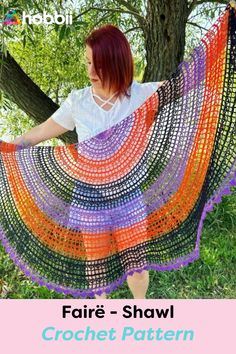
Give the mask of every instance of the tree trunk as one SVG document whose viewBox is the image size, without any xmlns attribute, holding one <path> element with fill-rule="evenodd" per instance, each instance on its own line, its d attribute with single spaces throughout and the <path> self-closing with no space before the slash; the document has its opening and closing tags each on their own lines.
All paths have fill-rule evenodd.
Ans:
<svg viewBox="0 0 236 354">
<path fill-rule="evenodd" d="M 156 0 L 148 0 L 147 5 L 147 14 L 145 27 L 143 28 L 144 32 L 146 55 L 146 60 L 147 64 L 144 71 L 143 82 L 156 81 L 161 81 L 166 79 L 171 73 L 175 71 L 178 65 L 183 59 L 185 44 L 185 29 L 189 11 L 188 8 L 188 4 L 187 0 L 164 1 Z"/>
<path fill-rule="evenodd" d="M 30 78 L 21 68 L 13 58 L 8 51 L 6 57 L 2 57 L 2 53 L 0 51 L 0 55 L 3 59 L 0 82 L 0 89 L 4 92 L 11 97 L 13 102 L 28 115 L 32 117 L 35 121 L 36 125 L 40 124 L 48 118 L 57 110 L 59 106 L 50 99 Z M 75 132 L 70 131 L 60 136 L 61 140 L 68 144 L 71 143 L 77 142 L 77 136 Z"/>
</svg>

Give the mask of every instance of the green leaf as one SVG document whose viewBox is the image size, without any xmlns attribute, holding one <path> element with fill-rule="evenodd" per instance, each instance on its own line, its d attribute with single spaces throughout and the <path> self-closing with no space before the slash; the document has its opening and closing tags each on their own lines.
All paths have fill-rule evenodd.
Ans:
<svg viewBox="0 0 236 354">
<path fill-rule="evenodd" d="M 32 44 L 35 45 L 35 43 L 34 38 L 29 35 L 27 37 Z"/>
<path fill-rule="evenodd" d="M 58 32 L 59 28 L 59 25 L 55 23 L 54 26 L 55 31 Z"/>
<path fill-rule="evenodd" d="M 71 31 L 70 27 L 68 26 L 67 25 L 65 33 L 65 37 L 68 37 Z"/>
<path fill-rule="evenodd" d="M 59 35 L 59 42 L 61 42 L 65 36 L 66 27 L 65 23 L 61 28 Z"/>
<path fill-rule="evenodd" d="M 24 35 L 23 40 L 23 46 L 25 49 L 26 41 L 26 35 Z"/>
</svg>

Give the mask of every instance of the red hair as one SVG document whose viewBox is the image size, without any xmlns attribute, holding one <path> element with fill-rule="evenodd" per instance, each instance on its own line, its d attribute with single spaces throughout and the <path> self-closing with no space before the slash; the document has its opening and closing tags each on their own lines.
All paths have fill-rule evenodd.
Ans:
<svg viewBox="0 0 236 354">
<path fill-rule="evenodd" d="M 111 87 L 115 91 L 117 91 L 117 96 L 123 95 L 130 96 L 127 92 L 128 87 L 132 84 L 134 67 L 130 45 L 126 37 L 119 28 L 110 24 L 102 26 L 99 28 L 92 31 L 85 40 L 85 42 L 92 50 L 92 56 L 95 70 L 102 83 L 103 87 L 108 85 L 110 91 Z"/>
</svg>

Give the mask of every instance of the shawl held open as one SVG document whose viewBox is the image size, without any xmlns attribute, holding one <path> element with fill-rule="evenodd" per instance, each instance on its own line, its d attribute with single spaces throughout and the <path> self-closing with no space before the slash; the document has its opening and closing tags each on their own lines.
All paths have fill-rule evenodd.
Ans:
<svg viewBox="0 0 236 354">
<path fill-rule="evenodd" d="M 138 108 L 130 115 L 104 131 L 82 142 L 58 146 L 35 146 L 27 147 L 0 140 L 0 238 L 5 249 L 17 266 L 35 282 L 50 289 L 77 297 L 85 297 L 104 292 L 108 293 L 120 286 L 135 271 L 150 270 L 165 271 L 180 268 L 199 258 L 200 237 L 206 213 L 212 211 L 214 203 L 220 203 L 222 195 L 232 193 L 231 186 L 236 186 L 236 11 L 229 3 L 215 22 L 199 42 L 187 61 L 182 62 L 174 73 Z"/>
</svg>

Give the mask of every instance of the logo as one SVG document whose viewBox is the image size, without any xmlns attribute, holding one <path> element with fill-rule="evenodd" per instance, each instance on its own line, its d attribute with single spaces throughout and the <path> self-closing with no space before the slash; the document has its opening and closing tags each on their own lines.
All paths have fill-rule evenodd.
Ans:
<svg viewBox="0 0 236 354">
<path fill-rule="evenodd" d="M 36 24 L 36 25 L 44 23 L 45 24 L 50 24 L 55 23 L 59 25 L 62 24 L 68 24 L 68 25 L 72 24 L 72 15 L 69 14 L 65 15 L 59 14 L 56 12 L 54 12 L 54 15 L 47 14 L 44 9 L 43 14 L 38 14 L 34 15 L 26 14 L 24 10 L 22 16 L 22 22 L 23 24 L 26 23 L 26 19 L 28 19 L 30 25 L 31 24 Z"/>
<path fill-rule="evenodd" d="M 72 15 L 70 14 L 63 15 L 58 13 L 55 11 L 53 15 L 46 13 L 44 9 L 43 14 L 30 15 L 23 11 L 21 20 L 20 18 L 17 14 L 16 10 L 13 9 L 8 11 L 8 12 L 5 16 L 4 20 L 1 25 L 10 25 L 27 24 L 27 20 L 29 24 L 41 25 L 39 24 L 50 24 L 54 23 L 59 25 L 64 24 L 68 25 L 72 24 Z"/>
<path fill-rule="evenodd" d="M 16 10 L 9 10 L 7 14 L 5 16 L 3 23 L 3 25 L 16 25 L 21 24 L 21 21 L 16 12 Z"/>
</svg>

